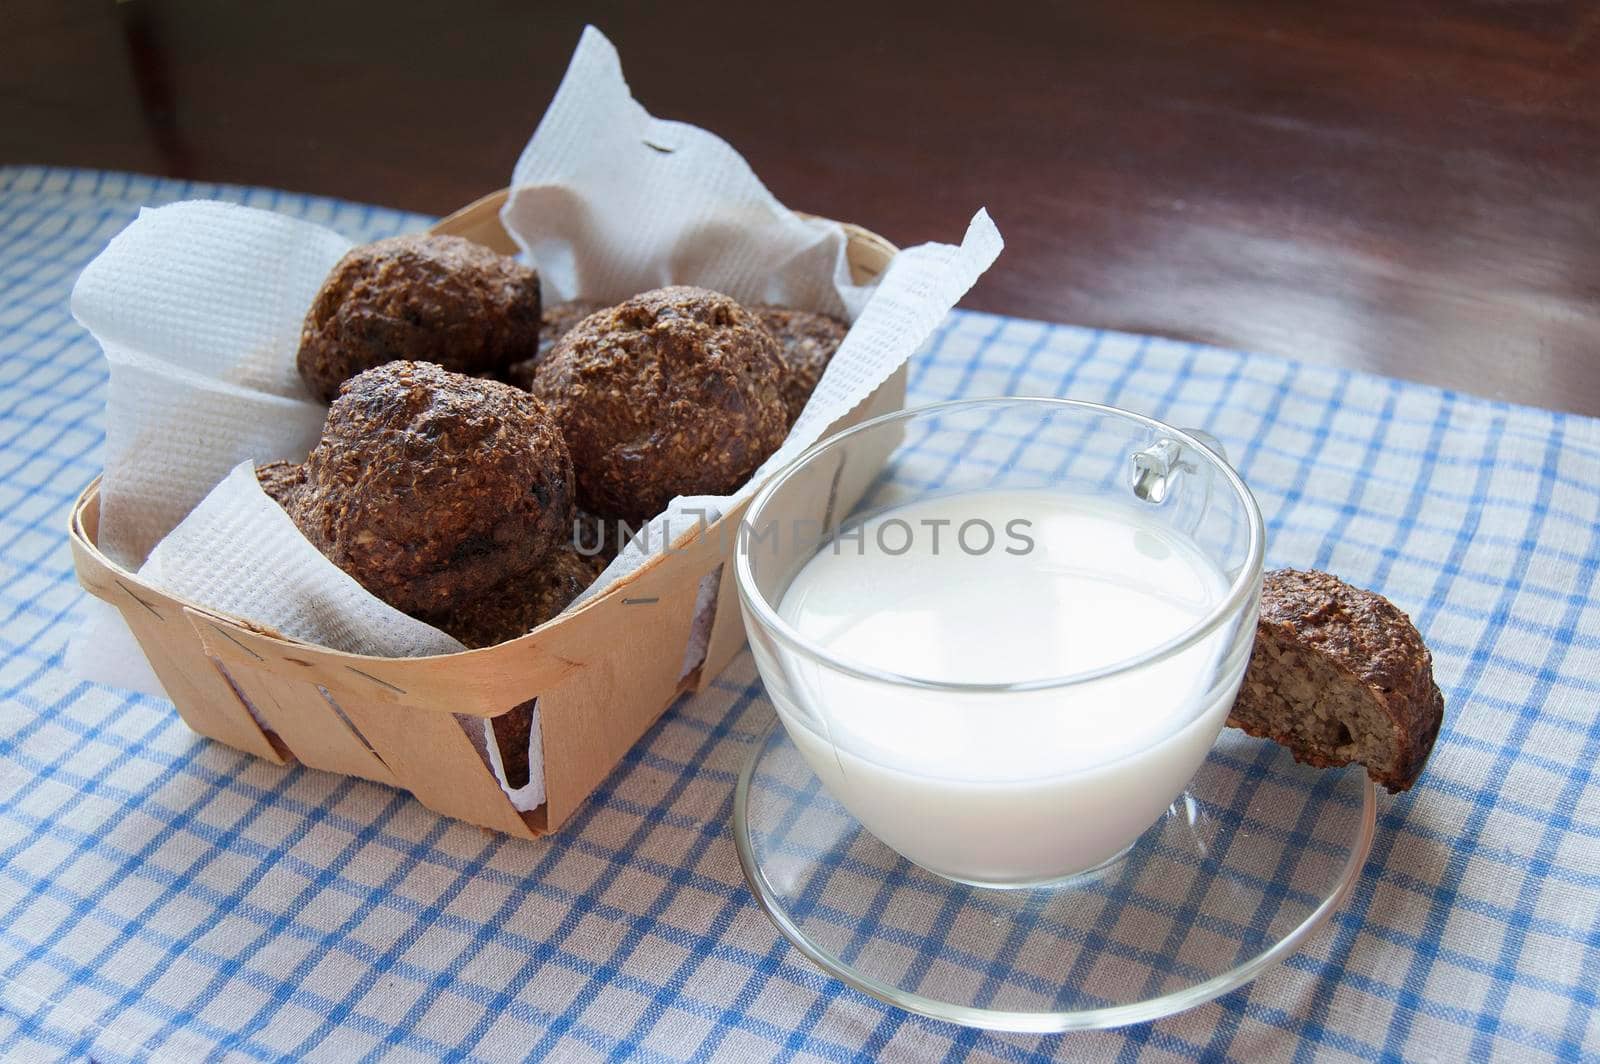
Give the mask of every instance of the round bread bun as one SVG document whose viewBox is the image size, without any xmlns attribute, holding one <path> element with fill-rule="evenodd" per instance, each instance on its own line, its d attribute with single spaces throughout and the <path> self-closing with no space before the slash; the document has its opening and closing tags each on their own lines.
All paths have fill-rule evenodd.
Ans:
<svg viewBox="0 0 1600 1064">
<path fill-rule="evenodd" d="M 532 573 L 503 585 L 490 595 L 444 614 L 423 618 L 459 640 L 470 649 L 494 646 L 525 634 L 557 616 L 581 593 L 594 582 L 602 567 L 570 545 L 563 545 L 549 552 Z"/>
<path fill-rule="evenodd" d="M 751 308 L 773 334 L 778 343 L 785 370 L 783 393 L 788 424 L 792 426 L 801 413 L 849 329 L 844 321 L 822 314 L 764 305 Z"/>
<path fill-rule="evenodd" d="M 740 486 L 783 441 L 788 427 L 782 395 L 783 371 L 776 340 L 756 316 L 725 295 L 699 288 L 680 286 L 649 291 L 580 320 L 535 368 L 531 391 L 549 405 L 571 449 L 581 506 L 599 515 L 640 522 L 659 514 L 676 495 L 726 494 Z"/>
<path fill-rule="evenodd" d="M 305 319 L 296 361 L 299 372 L 315 396 L 331 402 L 342 383 L 366 369 L 399 360 L 425 360 L 465 374 L 499 373 L 538 351 L 541 311 L 539 276 L 533 269 L 459 236 L 408 234 L 353 248 L 330 272 Z"/>
<path fill-rule="evenodd" d="M 293 511 L 297 503 L 299 494 L 303 488 L 306 478 L 304 464 L 283 460 L 277 460 L 258 465 L 255 469 L 257 479 L 265 493 L 287 511 Z"/>
<path fill-rule="evenodd" d="M 321 439 L 305 461 L 305 484 L 297 494 L 294 517 L 309 540 L 371 592 L 402 611 L 419 616 L 439 615 L 477 602 L 505 583 L 533 573 L 546 553 L 570 540 L 573 524 L 573 473 L 570 457 L 557 425 L 537 399 L 511 386 L 456 374 L 428 362 L 398 361 L 368 370 L 348 381 L 330 409 Z"/>
</svg>

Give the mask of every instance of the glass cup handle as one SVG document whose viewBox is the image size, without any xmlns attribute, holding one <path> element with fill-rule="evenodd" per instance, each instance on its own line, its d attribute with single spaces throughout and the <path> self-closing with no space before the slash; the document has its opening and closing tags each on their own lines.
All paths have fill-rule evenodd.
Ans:
<svg viewBox="0 0 1600 1064">
<path fill-rule="evenodd" d="M 1151 445 L 1131 454 L 1131 488 L 1135 496 L 1146 503 L 1159 504 L 1165 500 L 1179 472 L 1196 472 L 1196 467 L 1180 441 L 1169 438 L 1161 438 Z M 1198 440 L 1228 462 L 1224 447 L 1214 436 L 1201 430 L 1187 428 L 1182 430 Z"/>
</svg>

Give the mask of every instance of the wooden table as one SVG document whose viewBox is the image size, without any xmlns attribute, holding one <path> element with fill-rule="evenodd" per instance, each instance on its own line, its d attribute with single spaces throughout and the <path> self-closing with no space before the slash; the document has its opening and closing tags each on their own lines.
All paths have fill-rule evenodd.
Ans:
<svg viewBox="0 0 1600 1064">
<path fill-rule="evenodd" d="M 981 310 L 1189 338 L 1393 374 L 1511 400 L 1600 415 L 1600 2 L 1409 3 L 1204 0 L 886 5 L 819 0 L 792 10 L 746 4 L 396 3 L 363 6 L 293 0 L 245 5 L 186 0 L 76 3 L 12 0 L 0 49 L 0 162 L 66 164 L 276 186 L 443 213 L 501 185 L 550 97 L 584 21 L 595 22 L 617 42 L 636 93 L 657 115 L 694 121 L 727 137 L 787 204 L 865 224 L 899 242 L 957 238 L 974 208 L 987 204 L 1008 239 L 1007 253 L 967 300 Z"/>
</svg>

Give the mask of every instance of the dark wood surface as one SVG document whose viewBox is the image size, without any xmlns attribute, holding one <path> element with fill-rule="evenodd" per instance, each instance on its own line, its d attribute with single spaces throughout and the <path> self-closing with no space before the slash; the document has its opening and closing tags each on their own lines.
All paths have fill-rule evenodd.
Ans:
<svg viewBox="0 0 1600 1064">
<path fill-rule="evenodd" d="M 554 90 L 583 22 L 594 21 L 616 41 L 636 94 L 657 115 L 691 121 L 726 136 L 787 204 L 864 224 L 899 242 L 957 238 L 975 207 L 987 204 L 1009 241 L 1006 253 L 965 304 L 997 312 L 1188 338 L 1392 374 L 1511 400 L 1600 415 L 1600 2 L 1197 0 L 884 5 L 816 0 L 801 6 L 747 4 L 314 2 L 220 3 L 215 0 L 9 0 L 0 37 L 0 162 L 65 164 L 276 186 L 443 214 L 502 184 Z"/>
</svg>

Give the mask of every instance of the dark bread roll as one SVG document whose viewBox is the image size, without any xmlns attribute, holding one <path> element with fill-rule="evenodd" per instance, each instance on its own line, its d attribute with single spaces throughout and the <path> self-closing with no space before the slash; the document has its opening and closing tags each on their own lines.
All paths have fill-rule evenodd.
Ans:
<svg viewBox="0 0 1600 1064">
<path fill-rule="evenodd" d="M 1370 777 L 1393 793 L 1408 789 L 1422 772 L 1443 721 L 1443 697 L 1432 676 L 1432 656 L 1408 616 L 1380 595 L 1348 585 L 1330 574 L 1316 571 L 1278 570 L 1266 573 L 1253 656 L 1227 723 L 1252 735 L 1277 741 L 1290 749 L 1296 760 L 1322 768 L 1362 763 Z"/>
<path fill-rule="evenodd" d="M 788 425 L 792 426 L 799 416 L 849 329 L 845 322 L 827 315 L 767 305 L 750 307 L 777 339 L 786 372 L 782 387 Z"/>
<path fill-rule="evenodd" d="M 305 319 L 296 367 L 314 395 L 331 402 L 343 382 L 368 369 L 397 360 L 429 361 L 464 374 L 497 373 L 537 353 L 541 318 L 540 284 L 536 270 L 464 238 L 444 235 L 410 235 L 386 239 L 352 249 L 330 272 Z"/>
<path fill-rule="evenodd" d="M 321 439 L 305 461 L 305 483 L 296 496 L 291 515 L 313 545 L 375 595 L 401 611 L 426 619 L 470 606 L 493 595 L 505 583 L 534 575 L 547 553 L 572 539 L 574 474 L 567 448 L 553 419 L 536 398 L 509 385 L 467 377 L 429 363 L 400 361 L 373 368 L 348 381 L 332 406 Z"/>
<path fill-rule="evenodd" d="M 579 321 L 536 366 L 531 390 L 552 409 L 572 453 L 580 505 L 597 514 L 641 523 L 657 515 L 677 495 L 725 494 L 737 489 L 788 435 L 782 394 L 783 368 L 775 339 L 757 317 L 727 296 L 704 289 L 680 286 L 649 291 Z"/>
<path fill-rule="evenodd" d="M 506 582 L 486 595 L 442 614 L 425 615 L 420 618 L 453 636 L 470 649 L 493 646 L 520 637 L 560 614 L 576 597 L 592 584 L 604 566 L 569 545 L 562 545 L 547 553 L 533 572 Z"/>
<path fill-rule="evenodd" d="M 306 476 L 304 465 L 286 460 L 277 460 L 256 466 L 255 471 L 257 479 L 265 493 L 287 511 L 292 512 L 299 494 L 304 487 Z"/>
</svg>

